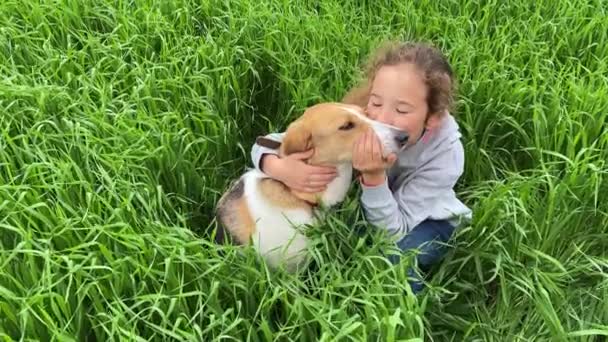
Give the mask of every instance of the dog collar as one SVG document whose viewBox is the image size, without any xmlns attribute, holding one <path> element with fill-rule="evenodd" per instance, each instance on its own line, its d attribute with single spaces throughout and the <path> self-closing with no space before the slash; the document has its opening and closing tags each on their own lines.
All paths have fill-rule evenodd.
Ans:
<svg viewBox="0 0 608 342">
<path fill-rule="evenodd" d="M 276 141 L 271 139 L 269 139 L 263 136 L 260 136 L 256 138 L 256 143 L 261 146 L 264 147 L 272 149 L 277 149 L 281 146 L 281 142 Z"/>
</svg>

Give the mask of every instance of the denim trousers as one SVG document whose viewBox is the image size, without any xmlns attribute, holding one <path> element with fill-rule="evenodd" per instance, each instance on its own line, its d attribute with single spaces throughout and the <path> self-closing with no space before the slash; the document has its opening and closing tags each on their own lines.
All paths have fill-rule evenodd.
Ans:
<svg viewBox="0 0 608 342">
<path fill-rule="evenodd" d="M 397 242 L 398 248 L 403 252 L 416 252 L 416 261 L 418 268 L 422 273 L 426 272 L 435 264 L 442 260 L 448 250 L 444 244 L 452 237 L 455 227 L 448 222 L 443 220 L 433 220 L 427 219 L 415 227 L 403 238 Z M 415 294 L 421 291 L 425 287 L 417 273 L 415 267 L 410 267 L 408 271 L 409 282 L 413 293 Z M 388 258 L 391 263 L 395 264 L 399 262 L 401 256 L 395 255 L 389 255 Z"/>
</svg>

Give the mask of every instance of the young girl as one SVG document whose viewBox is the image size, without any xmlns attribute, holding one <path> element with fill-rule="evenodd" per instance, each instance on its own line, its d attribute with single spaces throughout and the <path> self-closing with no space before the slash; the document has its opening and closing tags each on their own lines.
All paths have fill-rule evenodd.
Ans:
<svg viewBox="0 0 608 342">
<path fill-rule="evenodd" d="M 370 118 L 401 128 L 409 134 L 408 146 L 397 155 L 392 154 L 383 161 L 379 140 L 373 133 L 366 134 L 355 144 L 353 166 L 361 175 L 359 181 L 362 188 L 361 204 L 367 220 L 374 225 L 387 229 L 396 236 L 397 246 L 403 251 L 418 250 L 417 263 L 423 272 L 441 259 L 445 253 L 442 244 L 448 241 L 463 219 L 470 220 L 471 212 L 455 195 L 453 188 L 463 172 L 464 155 L 457 123 L 448 111 L 453 103 L 454 82 L 451 67 L 444 56 L 435 48 L 421 43 L 390 43 L 376 51 L 369 61 L 364 82 L 349 92 L 341 102 L 362 106 Z M 321 191 L 337 175 L 332 168 L 309 166 L 302 161 L 312 155 L 312 150 L 280 159 L 274 149 L 255 144 L 251 153 L 256 168 L 298 190 L 312 192 Z M 412 291 L 416 293 L 424 287 L 412 267 L 410 271 Z M 281 142 L 283 133 L 273 133 L 265 137 Z M 394 264 L 400 259 L 392 254 L 389 258 Z"/>
</svg>

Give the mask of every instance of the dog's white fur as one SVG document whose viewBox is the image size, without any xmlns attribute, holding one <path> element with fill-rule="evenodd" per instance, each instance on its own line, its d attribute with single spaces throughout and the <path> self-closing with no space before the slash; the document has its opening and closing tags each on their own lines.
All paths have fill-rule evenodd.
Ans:
<svg viewBox="0 0 608 342">
<path fill-rule="evenodd" d="M 223 196 L 218 203 L 218 220 L 225 230 L 242 244 L 246 244 L 248 239 L 264 258 L 269 266 L 275 268 L 283 264 L 289 272 L 294 272 L 305 259 L 308 246 L 308 239 L 299 229 L 315 221 L 316 200 L 308 194 L 298 193 L 274 180 L 270 180 L 268 175 L 253 168 L 239 178 Z M 288 128 L 281 147 L 281 155 L 289 154 L 288 148 L 289 140 L 296 140 L 297 130 L 306 125 L 307 130 L 325 130 L 332 125 L 336 125 L 337 120 L 349 120 L 357 125 L 357 130 L 352 132 L 337 131 L 323 135 L 325 139 L 334 139 L 333 145 L 340 144 L 338 148 L 325 146 L 306 146 L 306 150 L 311 147 L 325 155 L 323 163 L 334 165 L 337 169 L 338 175 L 319 196 L 324 206 L 331 207 L 343 201 L 350 187 L 353 172 L 351 158 L 352 142 L 370 126 L 382 142 L 385 156 L 392 152 L 398 152 L 404 143 L 396 141 L 400 136 L 403 141 L 403 133 L 395 128 L 371 120 L 364 115 L 362 109 L 356 106 L 339 103 L 323 103 L 307 109 L 304 114 Z M 314 165 L 315 156 L 309 162 Z M 313 143 L 314 138 L 310 138 L 309 144 Z"/>
<path fill-rule="evenodd" d="M 314 222 L 314 212 L 305 207 L 297 208 L 281 208 L 265 200 L 264 195 L 257 190 L 258 181 L 263 178 L 267 178 L 267 175 L 257 170 L 252 170 L 243 176 L 245 195 L 245 199 L 256 223 L 256 232 L 251 236 L 253 245 L 263 255 L 270 266 L 276 267 L 283 261 L 287 261 L 287 270 L 292 271 L 301 262 L 303 257 L 301 252 L 308 247 L 308 239 L 296 228 Z M 352 166 L 344 164 L 338 167 L 338 176 L 329 184 L 327 189 L 321 198 L 321 202 L 326 206 L 330 207 L 342 201 L 350 186 L 352 175 Z"/>
</svg>

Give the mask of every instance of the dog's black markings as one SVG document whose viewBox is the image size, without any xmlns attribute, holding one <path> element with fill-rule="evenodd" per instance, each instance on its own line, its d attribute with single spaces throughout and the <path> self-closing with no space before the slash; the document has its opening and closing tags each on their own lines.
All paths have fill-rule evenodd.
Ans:
<svg viewBox="0 0 608 342">
<path fill-rule="evenodd" d="M 220 210 L 219 208 L 217 216 L 216 214 L 218 224 L 216 229 L 215 236 L 215 242 L 218 244 L 224 244 L 226 241 L 227 234 L 224 229 L 222 223 L 221 218 L 222 214 L 220 212 L 221 208 Z"/>
<path fill-rule="evenodd" d="M 232 184 L 231 189 L 228 195 L 227 199 L 232 200 L 238 199 L 242 197 L 244 193 L 244 182 L 242 178 L 240 178 Z"/>
<path fill-rule="evenodd" d="M 229 185 L 227 193 L 220 200 L 217 207 L 216 214 L 216 220 L 218 223 L 215 239 L 216 243 L 222 244 L 225 243 L 229 234 L 223 226 L 226 219 L 230 219 L 228 209 L 234 205 L 233 201 L 237 200 L 243 196 L 244 192 L 244 181 L 240 178 L 233 182 Z"/>
<path fill-rule="evenodd" d="M 262 136 L 260 136 L 256 138 L 256 144 L 265 147 L 272 149 L 277 149 L 281 146 L 281 142 L 276 141 Z"/>
</svg>

